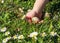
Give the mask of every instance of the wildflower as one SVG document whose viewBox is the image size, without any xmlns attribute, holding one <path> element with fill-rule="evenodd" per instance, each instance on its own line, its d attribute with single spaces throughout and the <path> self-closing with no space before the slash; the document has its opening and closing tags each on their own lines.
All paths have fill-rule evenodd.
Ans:
<svg viewBox="0 0 60 43">
<path fill-rule="evenodd" d="M 5 27 L 0 30 L 2 32 L 4 32 L 8 29 Z"/>
<path fill-rule="evenodd" d="M 4 3 L 4 0 L 2 0 L 1 3 Z"/>
<path fill-rule="evenodd" d="M 6 33 L 5 31 L 5 36 L 7 36 L 11 33 L 8 31 Z"/>
<path fill-rule="evenodd" d="M 44 16 L 49 18 L 50 17 L 50 13 L 46 12 L 45 14 L 46 15 Z"/>
<path fill-rule="evenodd" d="M 13 38 L 13 39 L 17 39 L 18 37 L 18 35 L 14 35 Z"/>
<path fill-rule="evenodd" d="M 39 34 L 37 32 L 33 32 L 28 36 L 35 39 L 36 41 L 37 39 L 37 37 L 35 37 Z"/>
<path fill-rule="evenodd" d="M 6 37 L 8 38 L 3 39 L 2 43 L 8 43 L 6 42 L 12 38 L 10 37 Z"/>
<path fill-rule="evenodd" d="M 34 32 L 30 34 L 29 37 L 35 37 L 39 34 L 36 32 Z"/>
<path fill-rule="evenodd" d="M 57 34 L 57 33 L 53 31 L 49 34 L 52 36 L 56 36 Z"/>
<path fill-rule="evenodd" d="M 37 40 L 37 37 L 34 37 L 35 40 Z"/>
<path fill-rule="evenodd" d="M 21 19 L 23 19 L 21 20 L 25 19 L 26 15 L 23 15 Z"/>
<path fill-rule="evenodd" d="M 24 39 L 24 36 L 23 35 L 19 35 L 18 38 L 19 39 Z"/>
<path fill-rule="evenodd" d="M 40 36 L 45 37 L 46 35 L 46 33 L 44 32 L 40 34 L 42 35 Z"/>
<path fill-rule="evenodd" d="M 40 20 L 36 17 L 33 17 L 32 20 L 33 23 L 36 23 Z"/>
<path fill-rule="evenodd" d="M 30 10 L 32 9 L 28 9 L 28 12 L 32 11 Z"/>
<path fill-rule="evenodd" d="M 24 12 L 22 8 L 19 8 L 19 10 L 22 14 Z"/>
</svg>

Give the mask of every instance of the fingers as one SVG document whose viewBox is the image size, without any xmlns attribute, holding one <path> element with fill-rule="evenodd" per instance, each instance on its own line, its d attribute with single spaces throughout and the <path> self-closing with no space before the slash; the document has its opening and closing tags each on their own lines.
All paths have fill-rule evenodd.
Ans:
<svg viewBox="0 0 60 43">
<path fill-rule="evenodd" d="M 26 16 L 26 20 L 30 23 L 32 23 L 32 21 L 31 17 Z"/>
<path fill-rule="evenodd" d="M 32 12 L 28 12 L 26 15 L 26 20 L 30 23 L 42 23 L 42 20 L 41 22 L 42 19 L 41 20 L 42 17 L 42 13 L 38 13 L 31 11 Z"/>
<path fill-rule="evenodd" d="M 30 23 L 35 23 L 33 24 L 42 23 L 45 21 L 43 20 L 41 20 L 36 17 L 30 18 L 32 17 L 26 17 L 26 21 L 28 21 Z"/>
</svg>

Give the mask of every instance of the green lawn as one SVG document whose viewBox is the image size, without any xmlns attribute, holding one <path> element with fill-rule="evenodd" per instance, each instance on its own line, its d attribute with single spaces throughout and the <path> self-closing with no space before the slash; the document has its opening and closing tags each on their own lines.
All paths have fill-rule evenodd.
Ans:
<svg viewBox="0 0 60 43">
<path fill-rule="evenodd" d="M 60 43 L 60 0 L 52 0 L 52 2 L 49 2 L 45 7 L 43 11 L 44 12 L 49 14 L 49 17 L 45 16 L 44 17 L 44 22 L 43 23 L 35 24 L 34 23 L 30 24 L 24 19 L 21 19 L 27 12 L 30 8 L 31 10 L 34 4 L 34 1 L 36 0 L 25 0 L 27 1 L 23 0 L 2 0 L 4 1 L 0 0 L 0 43 Z"/>
</svg>

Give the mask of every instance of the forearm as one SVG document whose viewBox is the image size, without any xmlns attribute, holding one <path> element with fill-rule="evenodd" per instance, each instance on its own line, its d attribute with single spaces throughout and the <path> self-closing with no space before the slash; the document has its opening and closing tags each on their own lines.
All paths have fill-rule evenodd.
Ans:
<svg viewBox="0 0 60 43">
<path fill-rule="evenodd" d="M 33 10 L 38 12 L 42 12 L 43 9 L 46 4 L 49 0 L 36 0 L 35 4 L 34 5 Z"/>
</svg>

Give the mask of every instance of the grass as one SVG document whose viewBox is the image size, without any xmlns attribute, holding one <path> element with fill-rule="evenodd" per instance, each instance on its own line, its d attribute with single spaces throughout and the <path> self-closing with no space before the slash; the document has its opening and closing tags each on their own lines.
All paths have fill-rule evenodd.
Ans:
<svg viewBox="0 0 60 43">
<path fill-rule="evenodd" d="M 50 17 L 44 17 L 44 22 L 43 23 L 35 24 L 31 23 L 33 24 L 29 24 L 24 18 L 22 21 L 21 17 L 26 14 L 28 9 L 32 9 L 34 2 L 34 0 L 33 1 L 31 0 L 23 1 L 25 0 L 7 0 L 3 2 L 5 3 L 1 3 L 1 0 L 0 1 L 0 43 L 2 43 L 2 40 L 8 37 L 9 36 L 13 37 L 15 35 L 24 35 L 25 38 L 21 40 L 15 39 L 16 40 L 12 39 L 11 39 L 6 43 L 60 43 L 60 1 L 58 0 L 59 1 L 55 0 L 56 1 L 52 0 L 54 1 L 48 3 L 45 8 L 44 10 L 45 14 L 46 12 L 50 13 Z M 33 38 L 29 38 L 28 35 L 33 32 L 38 32 L 37 40 L 36 40 Z M 4 28 L 5 27 L 8 29 L 5 31 L 9 31 L 11 33 L 7 36 L 3 35 L 6 33 L 5 32 L 1 32 L 1 28 Z M 56 32 L 58 34 L 54 36 L 50 35 L 51 31 L 52 32 Z M 41 34 L 45 32 L 47 35 L 48 36 L 42 37 Z M 22 12 L 18 9 L 20 8 L 23 9 L 24 12 Z M 53 33 L 53 35 L 54 35 L 54 34 Z"/>
</svg>

